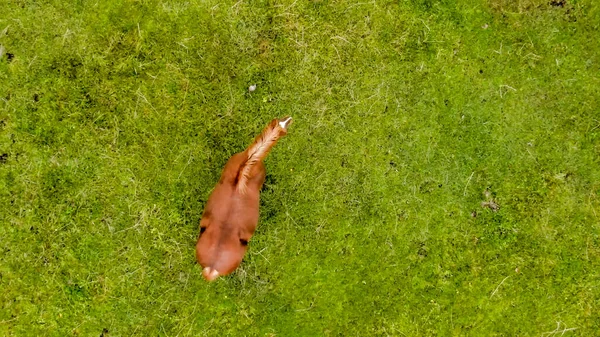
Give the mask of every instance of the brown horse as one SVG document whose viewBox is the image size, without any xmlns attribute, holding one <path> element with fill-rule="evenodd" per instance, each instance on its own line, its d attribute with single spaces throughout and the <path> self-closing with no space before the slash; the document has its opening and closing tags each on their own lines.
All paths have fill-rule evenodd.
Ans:
<svg viewBox="0 0 600 337">
<path fill-rule="evenodd" d="M 248 247 L 248 243 L 256 228 L 259 217 L 259 203 L 260 191 L 265 179 L 265 167 L 262 161 L 268 154 L 279 138 L 287 134 L 287 129 L 293 118 L 286 117 L 281 119 L 274 119 L 270 123 L 246 150 L 232 156 L 225 165 L 219 181 L 208 199 L 200 224 L 200 234 L 196 247 L 196 257 L 203 269 L 202 273 L 206 280 L 211 281 L 220 276 L 229 274 L 235 270 L 240 264 Z"/>
</svg>

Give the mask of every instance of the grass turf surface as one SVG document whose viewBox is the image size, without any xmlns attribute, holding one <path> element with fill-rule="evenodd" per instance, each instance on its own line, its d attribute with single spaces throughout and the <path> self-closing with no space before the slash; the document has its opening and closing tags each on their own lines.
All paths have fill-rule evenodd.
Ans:
<svg viewBox="0 0 600 337">
<path fill-rule="evenodd" d="M 598 39 L 600 8 L 592 1 L 404 1 L 350 3 L 322 1 L 303 2 L 131 1 L 44 1 L 10 0 L 0 3 L 0 43 L 5 49 L 0 70 L 0 335 L 262 335 L 275 336 L 350 335 L 591 336 L 600 332 L 600 224 L 600 159 L 600 44 Z M 268 176 L 261 199 L 261 220 L 244 261 L 237 273 L 210 284 L 203 281 L 193 253 L 202 208 L 228 157 L 245 148 L 269 120 L 291 114 L 296 121 L 266 162 Z M 491 199 L 501 207 L 497 213 L 481 204 Z M 257 91 L 248 93 L 247 86 L 257 83 Z"/>
</svg>

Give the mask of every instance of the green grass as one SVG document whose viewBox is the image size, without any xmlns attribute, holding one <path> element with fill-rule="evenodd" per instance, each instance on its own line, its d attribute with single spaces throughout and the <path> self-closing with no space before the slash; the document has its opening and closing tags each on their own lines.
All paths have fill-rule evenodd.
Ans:
<svg viewBox="0 0 600 337">
<path fill-rule="evenodd" d="M 6 48 L 0 66 L 0 335 L 15 336 L 147 336 L 151 335 L 350 336 L 594 336 L 600 331 L 600 113 L 600 6 L 593 0 L 386 1 L 351 3 L 336 1 L 112 1 L 7 0 L 0 2 L 0 44 Z M 267 179 L 261 198 L 261 220 L 239 271 L 212 284 L 204 282 L 193 253 L 203 206 L 228 157 L 244 149 L 271 118 L 292 114 L 296 121 L 266 161 Z M 481 204 L 491 198 L 501 207 L 496 213 Z"/>
</svg>

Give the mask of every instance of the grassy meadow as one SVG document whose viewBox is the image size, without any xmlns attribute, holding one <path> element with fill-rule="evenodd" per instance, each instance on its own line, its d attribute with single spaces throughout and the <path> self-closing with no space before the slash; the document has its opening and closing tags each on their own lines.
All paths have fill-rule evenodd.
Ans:
<svg viewBox="0 0 600 337">
<path fill-rule="evenodd" d="M 0 2 L 0 336 L 598 336 L 600 325 L 600 3 L 593 0 L 408 0 L 352 2 L 334 1 L 6 0 Z M 229 156 L 244 149 L 272 118 L 293 115 L 295 122 L 266 160 L 267 177 L 261 198 L 261 219 L 244 261 L 235 273 L 210 284 L 204 281 L 194 251 L 202 209 Z"/>
</svg>

